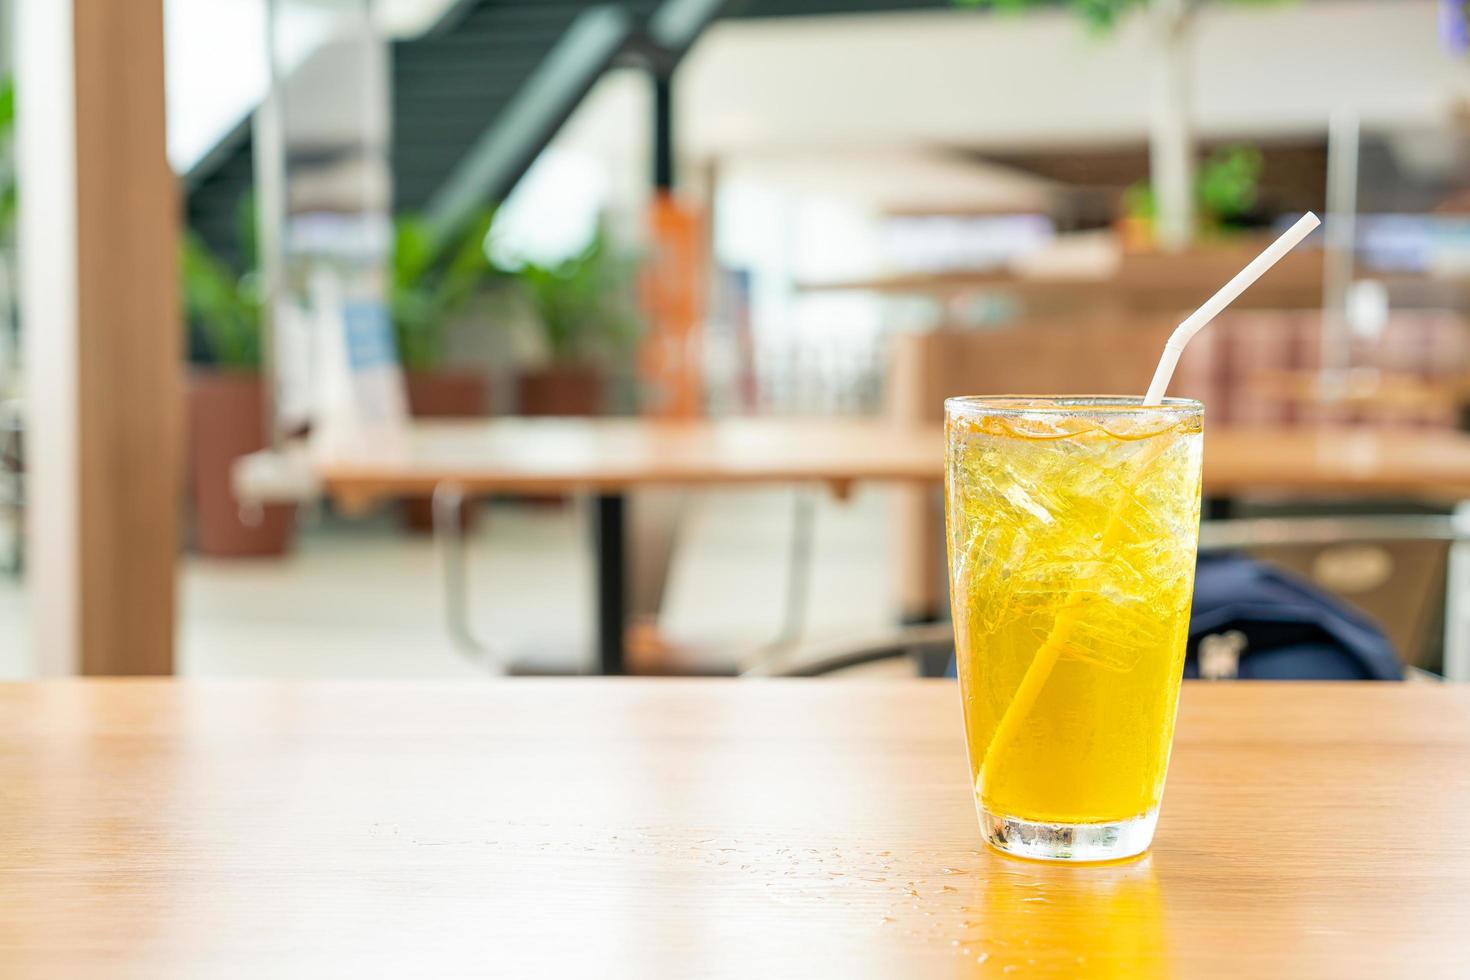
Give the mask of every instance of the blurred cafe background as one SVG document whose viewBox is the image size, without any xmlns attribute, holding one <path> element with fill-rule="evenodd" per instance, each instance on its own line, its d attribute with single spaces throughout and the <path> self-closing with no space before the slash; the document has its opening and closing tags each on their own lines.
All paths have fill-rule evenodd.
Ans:
<svg viewBox="0 0 1470 980">
<path fill-rule="evenodd" d="M 162 0 L 68 24 L 58 4 L 4 0 L 0 18 L 0 675 L 175 673 L 188 676 L 491 676 L 495 674 L 935 673 L 949 662 L 938 439 L 932 481 L 818 477 L 796 483 L 721 477 L 777 451 L 813 469 L 837 441 L 900 455 L 940 424 L 944 396 L 983 393 L 1141 393 L 1172 327 L 1306 209 L 1326 223 L 1192 343 L 1172 391 L 1205 400 L 1208 431 L 1242 434 L 1206 489 L 1204 548 L 1258 557 L 1373 624 L 1415 681 L 1470 678 L 1470 554 L 1463 543 L 1470 487 L 1470 36 L 1459 0 L 625 0 Z M 686 480 L 557 477 L 582 451 L 618 468 L 626 445 L 654 475 L 698 421 L 770 423 L 724 445 L 721 472 Z M 538 477 L 476 485 L 465 473 L 536 471 Z M 127 64 L 101 56 L 103 33 L 127 39 Z M 627 426 L 577 428 L 601 416 Z"/>
</svg>

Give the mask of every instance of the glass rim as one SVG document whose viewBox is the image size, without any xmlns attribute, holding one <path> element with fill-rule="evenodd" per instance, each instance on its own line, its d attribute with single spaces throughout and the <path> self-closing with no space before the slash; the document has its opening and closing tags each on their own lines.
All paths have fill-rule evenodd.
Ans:
<svg viewBox="0 0 1470 980">
<path fill-rule="evenodd" d="M 1061 416 L 1101 417 L 1151 412 L 1183 417 L 1203 414 L 1204 405 L 1196 399 L 1166 397 L 1161 404 L 1145 406 L 1142 395 L 1110 395 L 1090 394 L 1068 395 L 1026 395 L 1005 394 L 956 396 L 944 399 L 945 416 L 1057 417 Z"/>
</svg>

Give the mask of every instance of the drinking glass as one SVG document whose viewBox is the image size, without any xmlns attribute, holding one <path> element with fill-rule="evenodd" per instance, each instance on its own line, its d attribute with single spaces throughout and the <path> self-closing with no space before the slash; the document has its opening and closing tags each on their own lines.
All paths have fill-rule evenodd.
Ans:
<svg viewBox="0 0 1470 980">
<path fill-rule="evenodd" d="M 952 607 L 971 776 L 983 832 L 994 848 L 1032 858 L 1091 862 L 1126 857 L 1145 851 L 1152 840 L 1169 760 L 1191 607 L 1200 510 L 1203 408 L 1195 401 L 1171 399 L 1146 407 L 1138 397 L 1051 397 L 952 397 L 946 406 L 946 506 Z"/>
</svg>

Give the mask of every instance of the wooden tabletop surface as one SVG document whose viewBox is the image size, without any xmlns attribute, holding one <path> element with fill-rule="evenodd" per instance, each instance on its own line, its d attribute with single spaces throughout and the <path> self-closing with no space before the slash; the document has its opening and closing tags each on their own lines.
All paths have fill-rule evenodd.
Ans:
<svg viewBox="0 0 1470 980">
<path fill-rule="evenodd" d="M 314 466 L 325 488 L 349 506 L 364 506 L 386 496 L 431 492 L 438 483 L 450 480 L 470 493 L 509 492 L 562 493 L 589 490 L 617 491 L 639 486 L 822 482 L 844 492 L 858 481 L 934 483 L 943 477 L 943 435 L 939 426 L 903 426 L 870 419 L 734 419 L 678 423 L 625 419 L 493 419 L 414 422 L 403 441 L 384 440 L 369 450 L 320 458 Z M 1470 435 L 1448 430 L 1395 428 L 1216 428 L 1206 424 L 1205 492 L 1219 495 L 1270 492 L 1304 495 L 1406 495 L 1448 500 L 1470 497 Z"/>
<path fill-rule="evenodd" d="M 1363 370 L 1334 377 L 1312 369 L 1260 373 L 1250 392 L 1270 398 L 1286 399 L 1309 407 L 1330 411 L 1336 409 L 1364 410 L 1412 417 L 1456 412 L 1468 395 L 1465 380 L 1457 376 L 1430 378 L 1412 374 Z"/>
<path fill-rule="evenodd" d="M 48 977 L 527 976 L 803 976 L 1312 977 L 1463 976 L 1470 959 L 1470 690 L 1433 685 L 1186 684 L 1173 767 L 1155 849 L 1137 862 L 1088 867 L 1021 862 L 981 849 L 964 762 L 957 691 L 949 682 L 518 680 L 483 683 L 65 681 L 0 685 L 0 895 L 0 975 Z"/>
<path fill-rule="evenodd" d="M 1449 501 L 1470 497 L 1470 435 L 1453 430 L 1377 427 L 1212 428 L 1206 422 L 1203 484 L 1206 494 L 1225 495 L 1260 493 L 1330 496 L 1407 496 Z"/>
<path fill-rule="evenodd" d="M 743 418 L 674 422 L 628 418 L 498 418 L 413 422 L 402 441 L 382 440 L 365 449 L 322 457 L 314 465 L 326 490 L 348 502 L 370 502 L 384 496 L 431 492 L 439 482 L 451 481 L 470 492 L 562 493 L 587 490 L 622 490 L 638 486 L 824 482 L 844 491 L 856 481 L 931 482 L 938 478 L 944 455 L 939 427 L 915 429 L 870 419 Z"/>
</svg>

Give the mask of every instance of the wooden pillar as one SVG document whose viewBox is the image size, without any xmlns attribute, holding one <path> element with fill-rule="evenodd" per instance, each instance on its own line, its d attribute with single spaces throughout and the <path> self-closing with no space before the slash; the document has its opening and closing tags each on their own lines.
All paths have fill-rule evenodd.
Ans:
<svg viewBox="0 0 1470 980">
<path fill-rule="evenodd" d="M 162 0 L 19 0 L 16 25 L 22 327 L 26 369 L 29 579 L 37 669 L 42 674 L 165 674 L 173 671 L 174 600 L 181 448 L 181 337 L 176 266 L 179 206 L 175 179 L 166 163 Z"/>
</svg>

